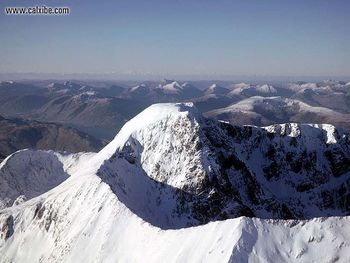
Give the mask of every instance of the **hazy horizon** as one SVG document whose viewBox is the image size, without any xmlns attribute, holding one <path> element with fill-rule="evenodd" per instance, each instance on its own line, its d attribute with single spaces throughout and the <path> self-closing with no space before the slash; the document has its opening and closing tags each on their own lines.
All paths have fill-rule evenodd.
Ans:
<svg viewBox="0 0 350 263">
<path fill-rule="evenodd" d="M 285 78 L 298 79 L 306 77 L 317 78 L 336 78 L 350 76 L 350 42 L 350 2 L 341 0 L 331 1 L 244 1 L 162 1 L 158 0 L 146 1 L 115 1 L 98 3 L 90 1 L 1 1 L 0 32 L 3 37 L 0 52 L 0 73 L 23 75 L 37 74 L 59 76 L 60 74 L 84 76 L 88 78 L 93 75 L 99 78 L 104 76 L 123 79 L 156 79 L 160 78 L 203 79 L 224 79 L 241 77 L 254 78 Z M 68 6 L 72 12 L 68 15 L 53 16 L 37 15 L 5 15 L 4 7 L 39 6 L 41 5 L 58 6 Z"/>
<path fill-rule="evenodd" d="M 43 81 L 67 81 L 65 80 L 74 81 L 118 81 L 122 82 L 133 81 L 137 82 L 152 81 L 159 81 L 164 79 L 182 81 L 207 81 L 242 82 L 246 81 L 249 82 L 295 82 L 299 81 L 310 82 L 319 82 L 327 80 L 331 80 L 349 82 L 350 80 L 350 76 L 286 76 L 254 75 L 228 76 L 220 75 L 216 76 L 190 75 L 134 75 L 110 73 L 111 74 L 77 73 L 58 74 L 54 73 L 0 73 L 0 81 L 36 81 L 34 80 Z"/>
</svg>

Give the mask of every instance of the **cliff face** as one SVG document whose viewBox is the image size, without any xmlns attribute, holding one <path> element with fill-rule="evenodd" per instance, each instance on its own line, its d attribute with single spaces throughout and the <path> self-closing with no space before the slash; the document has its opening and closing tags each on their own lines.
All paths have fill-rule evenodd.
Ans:
<svg viewBox="0 0 350 263">
<path fill-rule="evenodd" d="M 191 104 L 157 104 L 148 108 L 126 124 L 112 141 L 97 154 L 85 153 L 66 155 L 42 151 L 20 151 L 7 158 L 0 166 L 0 186 L 7 190 L 2 198 L 3 209 L 0 213 L 0 225 L 1 233 L 0 252 L 7 261 L 43 260 L 47 262 L 86 260 L 94 261 L 142 259 L 161 261 L 169 254 L 174 260 L 189 259 L 197 260 L 250 261 L 257 262 L 262 259 L 251 251 L 258 251 L 267 261 L 278 258 L 282 261 L 291 261 L 302 258 L 306 261 L 320 259 L 324 256 L 330 260 L 345 254 L 349 246 L 348 238 L 349 193 L 350 155 L 349 136 L 339 132 L 332 125 L 284 124 L 262 127 L 241 127 L 204 119 Z M 204 243 L 195 256 L 192 252 L 199 239 Z M 333 237 L 340 230 L 344 235 L 332 243 Z M 18 254 L 14 252 L 19 249 L 32 252 Z M 37 180 L 43 181 L 43 187 L 37 188 Z M 278 244 L 280 248 L 278 253 L 274 249 Z M 20 184 L 23 180 L 32 184 Z M 285 240 L 286 236 L 294 237 L 290 240 Z M 80 251 L 86 251 L 82 259 Z M 325 249 L 317 254 L 321 247 Z"/>
<path fill-rule="evenodd" d="M 350 211 L 346 201 L 347 195 L 346 186 L 349 182 L 347 176 L 350 170 L 350 159 L 349 136 L 339 133 L 332 125 L 290 124 L 281 124 L 261 128 L 248 126 L 244 127 L 234 126 L 225 123 L 211 121 L 204 118 L 190 105 L 168 105 L 153 105 L 127 124 L 106 149 L 108 149 L 110 158 L 99 170 L 98 175 L 111 186 L 116 193 L 128 199 L 132 198 L 132 192 L 149 192 L 154 200 L 176 200 L 173 210 L 169 211 L 169 204 L 164 205 L 168 213 L 163 223 L 159 223 L 161 227 L 172 219 L 174 213 L 183 218 L 182 213 L 186 214 L 188 226 L 215 220 L 243 216 L 253 216 L 265 218 L 292 219 L 303 219 L 322 216 L 348 215 Z M 139 179 L 146 178 L 152 186 L 161 190 L 134 189 L 140 182 L 129 181 L 130 174 L 141 175 Z M 157 118 L 147 123 L 147 116 L 157 116 Z M 131 210 L 136 212 L 140 210 L 130 205 Z M 147 208 L 153 215 L 155 207 Z M 150 206 L 146 201 L 141 207 Z M 107 153 L 105 149 L 100 155 Z"/>
</svg>

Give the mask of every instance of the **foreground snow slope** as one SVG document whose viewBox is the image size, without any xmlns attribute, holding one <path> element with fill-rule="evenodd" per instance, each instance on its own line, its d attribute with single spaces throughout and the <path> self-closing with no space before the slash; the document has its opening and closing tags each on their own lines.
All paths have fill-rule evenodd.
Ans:
<svg viewBox="0 0 350 263">
<path fill-rule="evenodd" d="M 86 153 L 70 155 L 41 151 L 37 152 L 26 150 L 18 152 L 6 159 L 0 166 L 0 181 L 5 178 L 7 182 L 21 182 L 20 178 L 47 181 L 47 187 L 38 190 L 36 186 L 18 189 L 17 183 L 8 183 L 6 188 L 12 200 L 23 195 L 19 202 L 8 202 L 0 212 L 0 262 L 165 262 L 264 262 L 348 262 L 350 258 L 350 218 L 333 216 L 304 220 L 259 219 L 238 216 L 245 213 L 251 213 L 268 218 L 282 218 L 292 216 L 284 211 L 288 209 L 298 216 L 310 218 L 314 215 L 347 215 L 346 192 L 337 200 L 327 206 L 319 199 L 321 193 L 332 193 L 340 184 L 342 190 L 348 182 L 347 157 L 347 138 L 338 133 L 331 125 L 315 126 L 291 124 L 272 126 L 256 130 L 229 126 L 206 121 L 190 104 L 161 104 L 152 106 L 127 123 L 113 141 L 98 154 Z M 335 166 L 324 167 L 332 177 L 325 177 L 321 185 L 316 185 L 302 165 L 298 173 L 285 174 L 288 170 L 285 166 L 276 177 L 267 179 L 259 165 L 272 163 L 264 154 L 275 144 L 280 148 L 292 149 L 297 157 L 301 145 L 321 158 L 324 146 Z M 307 190 L 292 194 L 297 179 L 311 184 Z M 229 160 L 239 166 L 230 167 L 222 156 L 224 149 L 234 150 Z M 291 194 L 290 201 L 278 189 L 285 183 Z M 248 191 L 250 186 L 260 190 L 254 195 Z M 319 164 L 313 157 L 308 161 L 317 168 Z M 50 161 L 53 165 L 42 167 L 44 162 Z M 296 205 L 301 201 L 305 202 L 303 209 Z M 312 200 L 321 204 L 309 207 Z M 230 182 L 230 186 L 224 185 L 226 176 Z M 276 157 L 278 162 L 285 160 Z M 239 192 L 233 190 L 237 185 Z M 290 140 L 294 145 L 289 148 Z M 252 211 L 247 212 L 245 206 Z"/>
</svg>

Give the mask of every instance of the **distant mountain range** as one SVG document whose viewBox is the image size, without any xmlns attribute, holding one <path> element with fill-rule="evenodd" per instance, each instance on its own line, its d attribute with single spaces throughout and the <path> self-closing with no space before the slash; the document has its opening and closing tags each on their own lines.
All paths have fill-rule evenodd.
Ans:
<svg viewBox="0 0 350 263">
<path fill-rule="evenodd" d="M 313 106 L 296 99 L 289 99 L 281 97 L 268 97 L 254 96 L 242 100 L 236 103 L 230 105 L 224 108 L 216 109 L 205 113 L 206 116 L 212 118 L 229 121 L 230 123 L 239 124 L 246 123 L 260 126 L 267 125 L 274 123 L 294 122 L 301 123 L 333 123 L 350 131 L 350 113 L 343 113 L 321 106 Z"/>
<path fill-rule="evenodd" d="M 328 123 L 349 130 L 348 118 L 350 113 L 350 83 L 330 80 L 316 83 L 297 82 L 289 83 L 234 83 L 222 81 L 213 82 L 197 81 L 183 82 L 165 79 L 158 82 L 154 81 L 117 83 L 107 82 L 80 82 L 63 81 L 50 83 L 43 81 L 11 82 L 0 82 L 0 114 L 7 117 L 17 117 L 47 122 L 61 123 L 78 129 L 100 139 L 111 140 L 116 132 L 130 119 L 142 110 L 154 103 L 163 102 L 193 102 L 198 109 L 208 117 L 228 121 L 234 124 L 243 125 L 268 125 L 276 123 L 294 122 L 305 123 Z"/>
</svg>

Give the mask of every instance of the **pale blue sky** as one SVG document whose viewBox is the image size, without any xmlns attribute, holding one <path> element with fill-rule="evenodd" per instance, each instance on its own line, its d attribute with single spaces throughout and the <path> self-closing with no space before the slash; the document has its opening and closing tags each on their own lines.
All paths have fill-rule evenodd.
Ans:
<svg viewBox="0 0 350 263">
<path fill-rule="evenodd" d="M 180 0 L 176 1 L 132 0 L 99 1 L 81 0 L 68 0 L 26 1 L 10 0 L 0 2 L 2 11 L 0 15 L 0 72 L 89 73 L 101 73 L 116 72 L 124 74 L 150 74 L 162 76 L 195 75 L 206 77 L 213 77 L 221 75 L 274 76 L 350 76 L 350 0 L 303 0 L 283 1 L 279 0 L 203 1 Z M 43 4 L 50 6 L 69 6 L 72 13 L 68 16 L 6 16 L 3 10 L 4 6 L 29 6 Z"/>
</svg>

